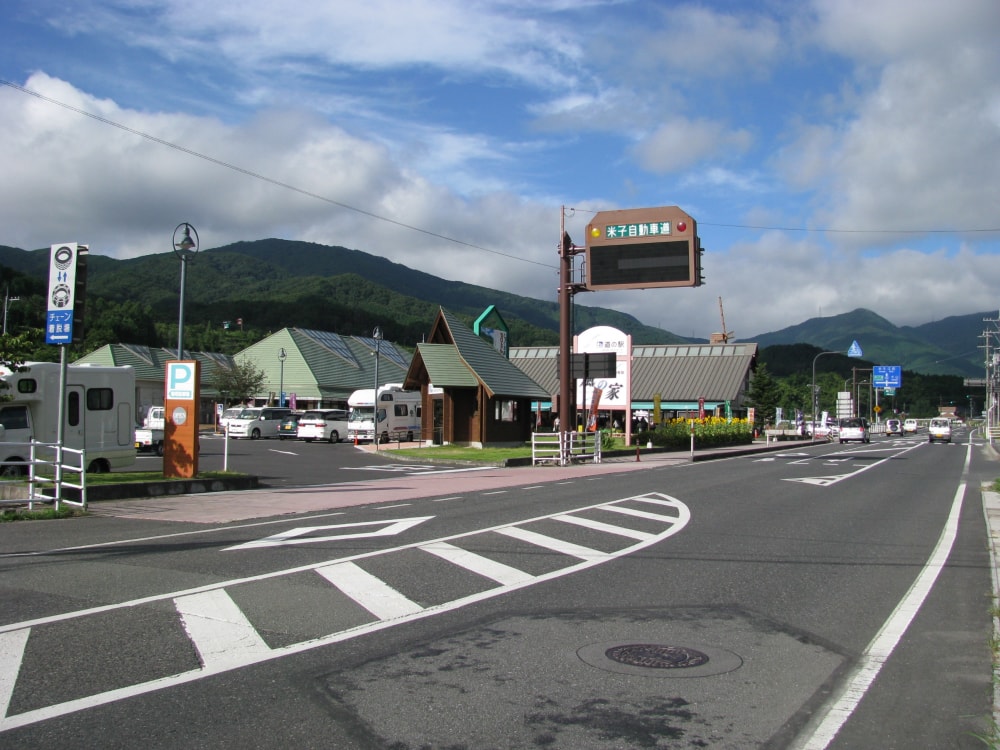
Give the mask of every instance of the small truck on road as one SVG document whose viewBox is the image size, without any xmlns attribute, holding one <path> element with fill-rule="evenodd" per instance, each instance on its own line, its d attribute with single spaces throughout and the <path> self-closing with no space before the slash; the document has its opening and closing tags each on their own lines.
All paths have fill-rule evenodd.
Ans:
<svg viewBox="0 0 1000 750">
<path fill-rule="evenodd" d="M 163 456 L 164 428 L 164 406 L 154 406 L 149 409 L 141 427 L 137 428 L 135 432 L 135 447 L 138 452 L 152 452 L 159 456 Z"/>
</svg>

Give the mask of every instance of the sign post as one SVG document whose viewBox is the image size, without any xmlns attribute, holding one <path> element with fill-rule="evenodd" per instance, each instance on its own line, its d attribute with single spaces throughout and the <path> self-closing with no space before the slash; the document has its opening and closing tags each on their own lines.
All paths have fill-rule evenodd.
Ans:
<svg viewBox="0 0 1000 750">
<path fill-rule="evenodd" d="M 164 445 L 163 472 L 165 477 L 192 478 L 198 474 L 198 442 L 200 395 L 200 363 L 194 359 L 166 362 L 164 410 Z"/>
</svg>

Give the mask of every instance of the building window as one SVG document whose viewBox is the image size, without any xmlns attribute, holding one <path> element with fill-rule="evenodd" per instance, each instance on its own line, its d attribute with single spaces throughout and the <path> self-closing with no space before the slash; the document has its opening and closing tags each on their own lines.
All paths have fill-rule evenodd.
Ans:
<svg viewBox="0 0 1000 750">
<path fill-rule="evenodd" d="M 517 421 L 518 412 L 517 401 L 511 400 L 498 399 L 495 403 L 495 421 L 512 422 Z"/>
</svg>

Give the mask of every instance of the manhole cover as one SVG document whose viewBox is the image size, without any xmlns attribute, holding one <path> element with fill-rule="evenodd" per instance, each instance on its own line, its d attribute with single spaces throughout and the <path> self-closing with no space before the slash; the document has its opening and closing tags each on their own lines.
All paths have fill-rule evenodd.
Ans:
<svg viewBox="0 0 1000 750">
<path fill-rule="evenodd" d="M 640 643 L 593 643 L 578 649 L 577 655 L 586 664 L 610 672 L 621 674 L 663 678 L 695 678 L 723 674 L 736 670 L 742 666 L 742 658 L 733 652 L 713 646 L 698 644 L 681 646 Z"/>
<path fill-rule="evenodd" d="M 605 654 L 609 659 L 622 664 L 633 666 L 657 669 L 680 669 L 701 666 L 709 662 L 709 656 L 703 652 L 690 648 L 666 645 L 640 644 L 619 645 L 608 649 Z"/>
</svg>

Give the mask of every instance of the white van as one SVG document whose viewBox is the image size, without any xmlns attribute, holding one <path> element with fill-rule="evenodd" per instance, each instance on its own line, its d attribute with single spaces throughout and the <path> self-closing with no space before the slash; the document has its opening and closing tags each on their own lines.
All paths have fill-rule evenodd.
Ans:
<svg viewBox="0 0 1000 750">
<path fill-rule="evenodd" d="M 242 409 L 238 417 L 229 420 L 227 432 L 230 438 L 246 438 L 255 439 L 277 437 L 281 421 L 292 412 L 290 408 L 268 407 L 247 407 Z"/>
<path fill-rule="evenodd" d="M 930 419 L 928 431 L 930 444 L 939 441 L 951 443 L 951 418 L 941 417 Z"/>
<path fill-rule="evenodd" d="M 348 413 L 340 408 L 330 410 L 309 410 L 302 415 L 297 425 L 297 437 L 307 442 L 315 440 L 322 440 L 335 443 L 345 439 L 348 433 Z"/>
</svg>

